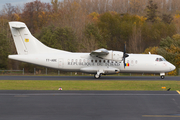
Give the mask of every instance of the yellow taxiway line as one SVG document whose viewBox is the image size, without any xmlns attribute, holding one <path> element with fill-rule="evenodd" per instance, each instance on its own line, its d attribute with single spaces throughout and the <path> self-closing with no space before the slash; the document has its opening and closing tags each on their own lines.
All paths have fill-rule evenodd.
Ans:
<svg viewBox="0 0 180 120">
<path fill-rule="evenodd" d="M 142 115 L 142 117 L 167 117 L 165 118 L 170 117 L 168 118 L 173 117 L 180 117 L 180 116 L 172 115 Z"/>
<path fill-rule="evenodd" d="M 178 94 L 180 94 L 180 91 L 177 90 Z"/>
</svg>

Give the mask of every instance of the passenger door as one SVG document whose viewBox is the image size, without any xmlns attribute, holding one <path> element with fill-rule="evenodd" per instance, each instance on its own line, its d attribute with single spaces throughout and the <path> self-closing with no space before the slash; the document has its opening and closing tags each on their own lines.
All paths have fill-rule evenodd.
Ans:
<svg viewBox="0 0 180 120">
<path fill-rule="evenodd" d="M 59 58 L 58 64 L 58 68 L 63 68 L 64 66 L 64 59 L 63 58 Z"/>
</svg>

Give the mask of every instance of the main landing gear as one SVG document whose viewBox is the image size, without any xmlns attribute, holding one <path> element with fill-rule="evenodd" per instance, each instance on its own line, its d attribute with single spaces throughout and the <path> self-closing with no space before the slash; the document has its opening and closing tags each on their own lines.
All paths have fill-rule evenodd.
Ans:
<svg viewBox="0 0 180 120">
<path fill-rule="evenodd" d="M 104 75 L 104 72 L 101 68 L 100 71 L 99 69 L 95 75 L 94 73 L 94 78 L 99 79 L 100 78 L 103 73 Z"/>
<path fill-rule="evenodd" d="M 101 76 L 101 74 L 94 74 L 94 78 L 99 79 Z"/>
</svg>

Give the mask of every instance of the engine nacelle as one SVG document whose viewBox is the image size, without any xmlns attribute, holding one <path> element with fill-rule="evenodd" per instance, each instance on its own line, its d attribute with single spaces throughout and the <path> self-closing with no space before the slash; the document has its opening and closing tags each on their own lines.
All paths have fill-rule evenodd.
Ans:
<svg viewBox="0 0 180 120">
<path fill-rule="evenodd" d="M 107 51 L 110 53 L 104 57 L 103 58 L 105 59 L 117 61 L 122 61 L 123 57 L 123 52 L 117 51 Z"/>
</svg>

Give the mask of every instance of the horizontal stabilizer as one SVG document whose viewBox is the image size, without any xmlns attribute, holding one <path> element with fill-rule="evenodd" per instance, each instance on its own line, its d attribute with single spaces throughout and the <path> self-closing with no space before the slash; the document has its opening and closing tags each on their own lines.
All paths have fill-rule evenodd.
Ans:
<svg viewBox="0 0 180 120">
<path fill-rule="evenodd" d="M 11 27 L 17 29 L 27 28 L 26 27 L 26 25 L 24 23 L 20 22 L 10 22 Z"/>
<path fill-rule="evenodd" d="M 18 26 L 12 26 L 12 28 L 19 29 L 24 28 L 26 27 Z"/>
</svg>

